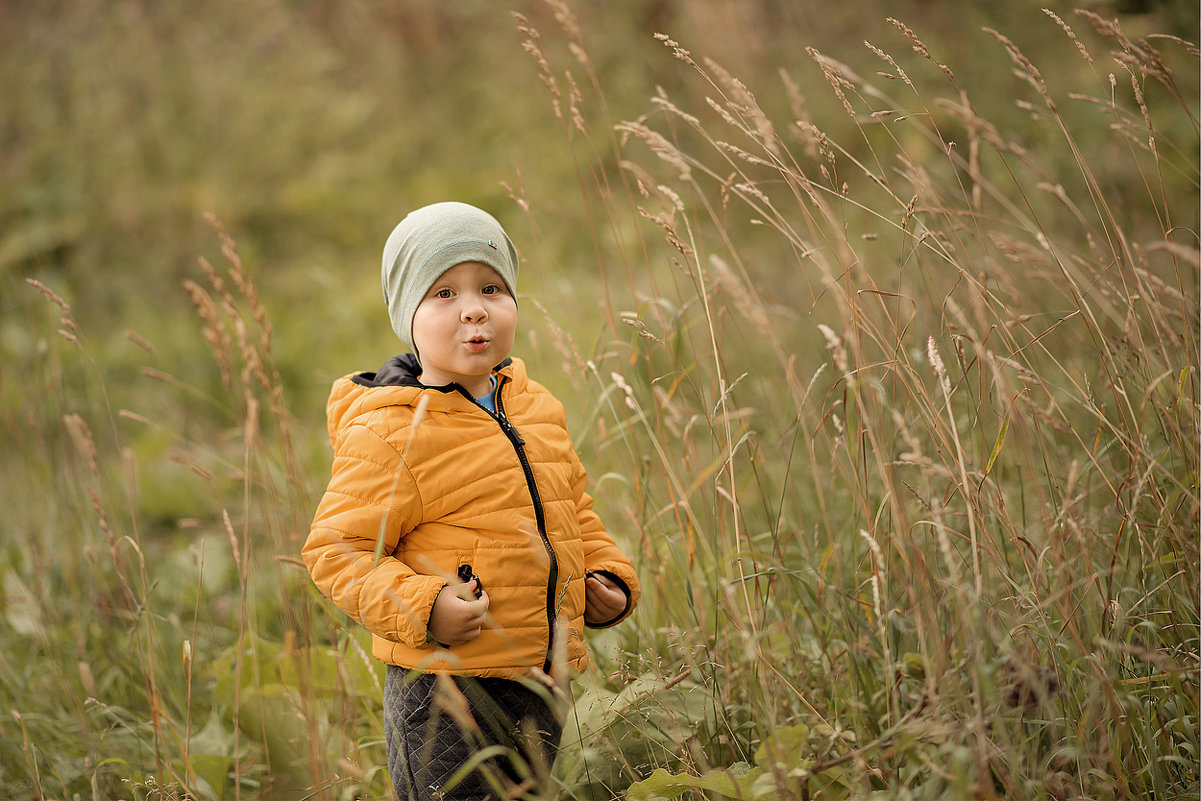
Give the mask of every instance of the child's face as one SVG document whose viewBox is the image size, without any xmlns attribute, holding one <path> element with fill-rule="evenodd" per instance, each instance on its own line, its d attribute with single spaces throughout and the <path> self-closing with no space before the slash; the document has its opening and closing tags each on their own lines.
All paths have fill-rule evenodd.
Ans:
<svg viewBox="0 0 1201 801">
<path fill-rule="evenodd" d="M 478 398 L 489 392 L 491 369 L 505 359 L 512 349 L 516 327 L 517 311 L 516 302 L 498 273 L 486 264 L 465 261 L 449 269 L 434 282 L 415 311 L 412 322 L 412 335 L 418 351 L 422 369 L 421 380 L 426 385 L 439 386 L 454 382 L 461 385 Z"/>
</svg>

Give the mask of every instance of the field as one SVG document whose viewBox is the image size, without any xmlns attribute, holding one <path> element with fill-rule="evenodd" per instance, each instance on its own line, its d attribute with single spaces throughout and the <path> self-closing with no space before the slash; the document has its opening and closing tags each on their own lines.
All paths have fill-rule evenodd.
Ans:
<svg viewBox="0 0 1201 801">
<path fill-rule="evenodd" d="M 1091 5 L 872 0 L 854 4 L 640 0 L 614 2 L 282 0 L 0 4 L 0 504 L 0 799 L 390 799 L 380 712 L 381 666 L 370 659 L 368 637 L 313 589 L 298 553 L 330 468 L 323 404 L 333 378 L 377 366 L 398 350 L 379 292 L 379 252 L 390 228 L 412 207 L 449 198 L 485 206 L 506 224 L 522 256 L 517 354 L 563 401 L 600 513 L 641 572 L 644 600 L 627 623 L 592 637 L 593 668 L 577 680 L 554 784 L 561 799 L 1185 799 L 1201 793 L 1201 585 L 1199 473 L 1201 279 L 1197 4 L 1170 0 Z"/>
</svg>

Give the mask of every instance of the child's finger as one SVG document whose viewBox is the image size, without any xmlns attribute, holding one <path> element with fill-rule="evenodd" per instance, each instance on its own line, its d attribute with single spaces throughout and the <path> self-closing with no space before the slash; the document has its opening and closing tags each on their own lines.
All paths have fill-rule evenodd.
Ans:
<svg viewBox="0 0 1201 801">
<path fill-rule="evenodd" d="M 589 572 L 586 577 L 590 582 L 588 583 L 594 582 L 607 590 L 613 591 L 618 589 L 613 580 L 601 574 L 593 572 Z"/>
<path fill-rule="evenodd" d="M 478 600 L 472 600 L 468 605 L 470 619 L 476 624 L 482 625 L 487 615 L 488 605 L 486 598 L 482 597 Z"/>
<path fill-rule="evenodd" d="M 474 602 L 482 595 L 483 591 L 479 584 L 479 579 L 473 578 L 472 580 L 458 585 L 454 588 L 456 595 L 466 602 Z"/>
<path fill-rule="evenodd" d="M 598 599 L 615 599 L 619 597 L 624 598 L 624 593 L 610 580 L 595 575 L 588 578 L 595 580 L 586 584 L 586 594 L 594 597 Z"/>
</svg>

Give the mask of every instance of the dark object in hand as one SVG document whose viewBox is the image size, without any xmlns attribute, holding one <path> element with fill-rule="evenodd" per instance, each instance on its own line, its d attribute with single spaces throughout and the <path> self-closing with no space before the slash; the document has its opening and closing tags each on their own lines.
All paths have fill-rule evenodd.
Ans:
<svg viewBox="0 0 1201 801">
<path fill-rule="evenodd" d="M 474 573 L 471 564 L 462 564 L 458 569 L 458 577 L 464 583 L 469 583 L 474 580 L 476 584 L 474 591 L 474 597 L 477 599 L 481 598 L 483 593 L 483 585 L 478 576 Z"/>
</svg>

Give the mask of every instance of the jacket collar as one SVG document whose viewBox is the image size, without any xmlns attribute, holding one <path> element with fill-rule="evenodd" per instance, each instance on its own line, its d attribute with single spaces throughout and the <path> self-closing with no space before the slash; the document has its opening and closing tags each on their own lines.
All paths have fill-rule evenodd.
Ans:
<svg viewBox="0 0 1201 801">
<path fill-rule="evenodd" d="M 454 391 L 457 385 L 451 384 L 435 387 L 428 387 L 420 382 L 418 377 L 421 372 L 420 364 L 414 353 L 405 353 L 389 358 L 377 371 L 360 373 L 350 377 L 354 383 L 366 387 L 402 386 L 420 388 L 432 388 L 447 392 Z M 510 356 L 494 368 L 494 372 L 507 372 L 513 361 Z"/>
</svg>

